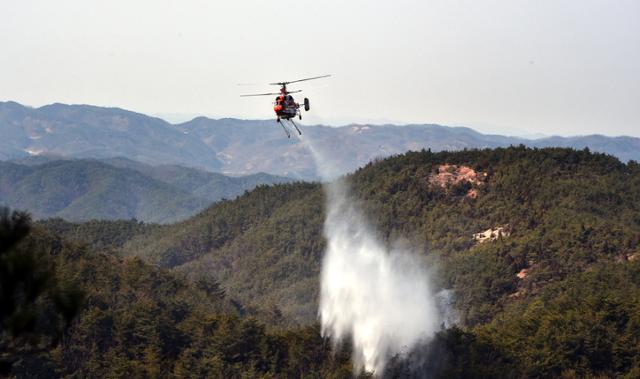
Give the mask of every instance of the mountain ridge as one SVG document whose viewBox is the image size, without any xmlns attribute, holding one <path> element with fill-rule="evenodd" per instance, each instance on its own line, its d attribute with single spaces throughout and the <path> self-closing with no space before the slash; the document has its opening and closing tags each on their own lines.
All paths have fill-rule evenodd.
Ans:
<svg viewBox="0 0 640 379">
<path fill-rule="evenodd" d="M 183 123 L 171 124 L 159 118 L 118 108 L 106 108 L 89 105 L 67 105 L 58 103 L 38 108 L 29 108 L 14 102 L 0 102 L 0 127 L 5 137 L 0 143 L 0 159 L 7 160 L 33 155 L 52 154 L 75 158 L 104 158 L 123 157 L 149 164 L 175 164 L 230 175 L 245 175 L 260 172 L 306 180 L 317 180 L 318 176 L 312 157 L 302 140 L 286 138 L 274 120 L 242 120 L 231 118 L 213 119 L 201 116 Z M 523 144 L 530 147 L 568 147 L 606 153 L 618 157 L 624 161 L 640 160 L 640 138 L 624 136 L 612 137 L 597 135 L 566 137 L 553 136 L 537 139 L 530 139 L 492 134 L 484 134 L 464 126 L 449 127 L 435 124 L 381 125 L 352 124 L 338 127 L 318 125 L 302 125 L 303 137 L 332 148 L 330 152 L 341 165 L 336 170 L 342 174 L 351 172 L 373 160 L 410 151 L 428 150 L 437 151 L 454 151 L 476 148 L 492 148 Z"/>
</svg>

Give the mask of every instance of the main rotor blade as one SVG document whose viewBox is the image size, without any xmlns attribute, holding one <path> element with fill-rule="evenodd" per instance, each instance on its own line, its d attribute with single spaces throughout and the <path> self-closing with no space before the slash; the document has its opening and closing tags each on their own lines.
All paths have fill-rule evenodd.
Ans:
<svg viewBox="0 0 640 379">
<path fill-rule="evenodd" d="M 281 95 L 281 93 L 265 93 L 261 94 L 250 94 L 240 95 L 240 97 L 245 97 L 262 96 L 268 96 L 277 95 Z M 294 93 L 298 93 L 303 91 L 301 90 L 296 90 L 294 91 L 287 91 L 287 94 Z"/>
<path fill-rule="evenodd" d="M 322 78 L 330 77 L 332 75 L 324 75 L 320 76 L 302 79 L 291 81 L 286 82 L 270 83 L 270 85 L 285 85 L 293 83 L 311 80 Z"/>
<path fill-rule="evenodd" d="M 261 96 L 265 96 L 280 95 L 280 93 L 263 93 L 261 94 L 250 94 L 240 95 L 240 97 L 244 97 Z"/>
</svg>

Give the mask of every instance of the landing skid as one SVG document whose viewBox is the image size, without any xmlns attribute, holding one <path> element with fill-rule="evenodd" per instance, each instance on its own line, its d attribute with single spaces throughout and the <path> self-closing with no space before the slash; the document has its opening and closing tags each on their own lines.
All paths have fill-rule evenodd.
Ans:
<svg viewBox="0 0 640 379">
<path fill-rule="evenodd" d="M 293 125 L 299 134 L 300 135 L 302 135 L 301 131 L 299 129 L 293 120 L 289 119 L 288 121 L 292 124 L 293 124 Z"/>
<path fill-rule="evenodd" d="M 288 138 L 291 138 L 290 132 L 289 131 L 281 121 L 278 117 L 277 121 L 282 127 L 284 131 Z"/>
</svg>

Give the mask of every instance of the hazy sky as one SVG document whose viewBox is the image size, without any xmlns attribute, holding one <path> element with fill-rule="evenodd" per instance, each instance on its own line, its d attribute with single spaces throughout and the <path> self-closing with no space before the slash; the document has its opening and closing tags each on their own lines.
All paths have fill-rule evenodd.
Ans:
<svg viewBox="0 0 640 379">
<path fill-rule="evenodd" d="M 202 114 L 215 117 L 272 118 L 271 97 L 239 98 L 240 93 L 278 90 L 266 85 L 238 87 L 236 83 L 264 83 L 332 73 L 332 78 L 297 85 L 311 100 L 313 110 L 304 116 L 307 123 L 391 122 L 432 123 L 469 126 L 482 131 L 508 133 L 640 135 L 640 1 L 564 1 L 552 0 L 454 1 L 399 0 L 389 1 L 238 1 L 80 0 L 58 1 L 0 0 L 0 100 L 14 100 L 34 107 L 54 102 L 116 106 L 151 114 Z"/>
</svg>

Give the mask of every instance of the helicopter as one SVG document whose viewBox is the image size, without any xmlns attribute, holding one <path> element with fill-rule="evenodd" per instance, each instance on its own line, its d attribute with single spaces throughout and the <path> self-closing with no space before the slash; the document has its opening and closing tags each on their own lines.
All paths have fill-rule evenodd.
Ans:
<svg viewBox="0 0 640 379">
<path fill-rule="evenodd" d="M 281 87 L 279 93 L 271 93 L 251 94 L 241 95 L 241 97 L 266 96 L 279 95 L 275 98 L 273 111 L 276 113 L 276 120 L 283 128 L 288 138 L 292 138 L 288 128 L 283 124 L 283 120 L 287 121 L 292 124 L 300 136 L 302 134 L 296 123 L 292 120 L 296 117 L 302 120 L 301 104 L 297 103 L 291 95 L 293 93 L 298 93 L 302 90 L 289 91 L 286 86 L 293 83 L 329 77 L 332 75 L 324 75 L 314 77 L 283 82 L 269 83 L 269 85 L 277 85 Z M 304 98 L 302 106 L 306 112 L 310 110 L 310 103 L 308 98 Z"/>
</svg>

